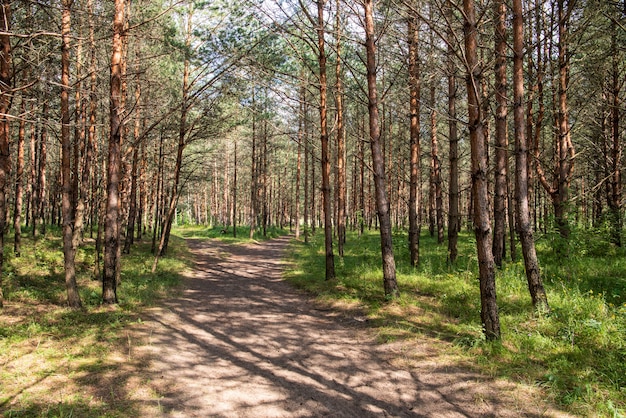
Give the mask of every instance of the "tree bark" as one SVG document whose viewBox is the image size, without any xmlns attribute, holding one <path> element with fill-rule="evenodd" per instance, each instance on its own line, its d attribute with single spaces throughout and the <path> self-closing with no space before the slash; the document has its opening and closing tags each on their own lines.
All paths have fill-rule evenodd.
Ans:
<svg viewBox="0 0 626 418">
<path fill-rule="evenodd" d="M 365 36 L 367 79 L 368 91 L 369 127 L 369 137 L 372 156 L 375 192 L 376 196 L 376 206 L 380 228 L 381 247 L 384 291 L 387 298 L 393 299 L 399 297 L 399 292 L 396 277 L 396 270 L 392 239 L 391 223 L 385 181 L 384 156 L 381 149 L 378 104 L 378 95 L 376 83 L 376 70 L 377 72 L 374 17 L 374 0 L 365 0 L 363 4 L 365 15 Z"/>
<path fill-rule="evenodd" d="M 514 63 L 513 77 L 514 91 L 514 118 L 515 134 L 516 178 L 517 221 L 528 285 L 534 309 L 538 312 L 545 313 L 549 312 L 548 300 L 542 283 L 533 235 L 533 228 L 531 222 L 528 195 L 528 150 L 524 117 L 524 83 L 523 56 L 524 50 L 523 17 L 521 0 L 513 0 L 513 41 Z"/>
<path fill-rule="evenodd" d="M 473 0 L 463 0 L 464 21 L 464 35 L 467 72 L 468 109 L 471 153 L 471 169 L 473 200 L 473 218 L 477 247 L 481 303 L 481 317 L 484 334 L 488 340 L 495 340 L 500 339 L 500 327 L 498 309 L 496 299 L 495 272 L 491 238 L 491 226 L 489 214 L 488 171 L 483 118 L 479 96 L 482 74 L 482 63 L 478 62 L 477 51 L 477 24 Z"/>
<path fill-rule="evenodd" d="M 409 82 L 410 104 L 410 175 L 409 198 L 409 242 L 410 264 L 415 267 L 419 264 L 420 215 L 420 204 L 419 187 L 420 177 L 419 173 L 420 165 L 420 123 L 419 119 L 420 107 L 420 73 L 418 52 L 419 44 L 419 18 L 415 15 L 411 15 L 408 20 L 409 52 Z"/>
<path fill-rule="evenodd" d="M 324 18 L 323 14 L 324 0 L 317 0 L 317 4 L 318 18 L 317 23 L 318 45 L 319 78 L 320 98 L 319 110 L 320 116 L 321 162 L 323 204 L 324 220 L 325 246 L 325 265 L 326 263 L 325 276 L 326 280 L 330 280 L 335 278 L 335 273 L 333 247 L 332 220 L 330 188 L 330 164 L 328 138 L 327 115 L 327 89 L 326 58 L 324 35 Z"/>
<path fill-rule="evenodd" d="M 499 0 L 494 3 L 495 31 L 495 91 L 497 107 L 495 118 L 495 171 L 494 194 L 494 219 L 493 248 L 494 262 L 498 267 L 502 267 L 502 261 L 506 254 L 506 227 L 507 185 L 508 144 L 507 131 L 507 86 L 506 63 L 507 42 L 506 27 L 506 0 Z"/>
<path fill-rule="evenodd" d="M 23 204 L 23 188 L 24 160 L 25 127 L 26 121 L 23 117 L 20 121 L 19 127 L 17 147 L 17 160 L 15 178 L 15 197 L 13 218 L 14 234 L 14 253 L 15 257 L 21 257 L 21 216 Z M 25 114 L 26 110 L 25 103 L 25 98 L 22 94 L 21 107 L 21 113 Z"/>
<path fill-rule="evenodd" d="M 3 307 L 4 301 L 2 281 L 3 276 L 2 272 L 4 265 L 4 232 L 6 225 L 7 203 L 6 194 L 8 179 L 10 172 L 10 124 L 8 115 L 10 104 L 10 99 L 12 84 L 13 73 L 12 64 L 12 54 L 10 38 L 8 34 L 10 32 L 11 10 L 11 2 L 8 0 L 4 0 L 0 9 L 0 28 L 4 34 L 0 35 L 0 308 Z"/>
<path fill-rule="evenodd" d="M 121 164 L 121 145 L 122 115 L 123 111 L 121 96 L 122 68 L 121 64 L 122 58 L 124 27 L 125 0 L 115 0 L 115 9 L 113 23 L 113 37 L 110 76 L 110 131 L 108 155 L 107 180 L 107 195 L 105 220 L 103 294 L 103 304 L 118 304 L 117 291 L 117 270 L 118 266 L 117 259 L 120 242 L 119 219 L 120 213 L 119 191 Z"/>
<path fill-rule="evenodd" d="M 336 103 L 337 121 L 336 129 L 337 129 L 337 221 L 338 250 L 340 257 L 344 257 L 344 247 L 346 240 L 346 211 L 347 189 L 346 185 L 347 181 L 346 168 L 346 149 L 344 119 L 342 59 L 341 58 L 341 23 L 340 0 L 336 1 L 336 66 L 335 70 L 336 80 L 336 95 L 335 99 Z"/>
<path fill-rule="evenodd" d="M 455 263 L 458 253 L 458 233 L 460 229 L 459 198 L 459 164 L 458 141 L 458 132 L 456 118 L 456 97 L 457 93 L 456 76 L 456 67 L 454 45 L 455 36 L 453 26 L 452 28 L 453 7 L 451 0 L 447 0 L 446 5 L 446 12 L 450 26 L 447 33 L 448 93 L 448 116 L 449 150 L 449 200 L 448 223 L 448 259 L 451 264 Z"/>
<path fill-rule="evenodd" d="M 62 220 L 65 281 L 69 307 L 79 309 L 82 305 L 76 282 L 75 261 L 76 249 L 73 238 L 73 185 L 71 171 L 71 163 L 72 147 L 70 133 L 69 90 L 70 86 L 69 73 L 71 16 L 71 9 L 73 0 L 63 0 L 62 22 L 61 29 L 62 38 L 61 49 L 61 83 L 62 87 L 61 94 L 61 140 L 62 154 L 61 158 L 62 180 Z"/>
</svg>

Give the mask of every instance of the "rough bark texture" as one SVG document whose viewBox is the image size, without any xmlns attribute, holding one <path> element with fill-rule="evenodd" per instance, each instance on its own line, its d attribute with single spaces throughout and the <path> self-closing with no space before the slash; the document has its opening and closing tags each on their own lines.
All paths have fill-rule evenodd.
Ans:
<svg viewBox="0 0 626 418">
<path fill-rule="evenodd" d="M 481 318 L 485 335 L 488 340 L 495 340 L 500 338 L 500 328 L 498 310 L 496 299 L 495 272 L 491 238 L 491 226 L 489 212 L 489 201 L 487 177 L 488 171 L 483 117 L 481 113 L 481 104 L 479 98 L 482 74 L 482 66 L 477 57 L 477 32 L 475 11 L 473 0 L 463 0 L 463 8 L 465 17 L 464 28 L 464 35 L 467 72 L 468 109 L 471 153 L 471 167 L 473 202 L 473 218 L 477 247 L 481 302 Z"/>
<path fill-rule="evenodd" d="M 26 123 L 25 119 L 20 119 L 17 147 L 17 155 L 15 179 L 15 195 L 13 221 L 14 231 L 14 253 L 15 257 L 21 257 L 21 216 L 23 204 L 23 192 L 24 156 L 25 152 L 24 148 L 25 138 L 25 127 Z M 26 109 L 24 96 L 22 96 L 21 107 L 21 113 L 25 115 Z"/>
<path fill-rule="evenodd" d="M 346 208 L 347 194 L 346 153 L 346 149 L 344 119 L 343 90 L 341 50 L 341 23 L 340 0 L 337 0 L 336 5 L 336 55 L 337 55 L 335 72 L 336 78 L 336 93 L 335 97 L 337 117 L 337 122 L 336 126 L 337 132 L 337 226 L 338 250 L 339 254 L 343 258 L 344 252 L 344 245 L 346 241 Z"/>
<path fill-rule="evenodd" d="M 322 183 L 324 221 L 326 268 L 325 277 L 327 281 L 335 278 L 334 258 L 332 244 L 332 217 L 330 187 L 330 164 L 328 140 L 327 113 L 327 86 L 326 63 L 326 57 L 324 37 L 324 19 L 323 14 L 324 0 L 317 0 L 318 19 L 317 23 L 318 45 L 319 78 L 320 94 L 320 103 L 319 107 L 320 119 L 321 155 Z"/>
<path fill-rule="evenodd" d="M 117 295 L 117 256 L 120 243 L 119 218 L 119 193 L 121 150 L 121 131 L 122 117 L 121 90 L 122 72 L 121 65 L 122 57 L 124 22 L 125 0 L 115 0 L 115 11 L 113 23 L 113 36 L 110 84 L 110 131 L 108 155 L 107 180 L 107 193 L 104 238 L 104 264 L 103 287 L 103 304 L 113 304 L 118 302 Z"/>
<path fill-rule="evenodd" d="M 620 247 L 622 244 L 621 234 L 622 230 L 622 217 L 621 213 L 622 199 L 622 188 L 621 161 L 620 120 L 620 104 L 621 106 L 620 94 L 621 86 L 620 81 L 619 60 L 617 42 L 617 24 L 614 19 L 612 23 L 611 44 L 612 59 L 611 80 L 611 92 L 612 100 L 610 106 L 611 112 L 611 168 L 609 209 L 611 213 L 611 242 Z"/>
<path fill-rule="evenodd" d="M 374 9 L 373 0 L 364 1 L 365 20 L 366 50 L 367 57 L 366 61 L 368 89 L 369 129 L 369 135 L 372 158 L 375 192 L 375 200 L 380 230 L 384 290 L 387 298 L 397 298 L 399 293 L 396 277 L 396 270 L 392 239 L 391 222 L 389 210 L 390 205 L 387 196 L 385 180 L 384 156 L 381 149 L 378 104 L 378 95 L 376 83 L 376 49 L 375 42 Z"/>
<path fill-rule="evenodd" d="M 456 77 L 456 67 L 454 45 L 454 41 L 455 37 L 453 28 L 449 26 L 447 35 L 448 89 L 448 119 L 449 153 L 449 200 L 448 223 L 448 258 L 451 264 L 455 262 L 458 254 L 457 244 L 460 227 L 459 200 L 459 165 L 458 142 L 458 133 L 456 119 L 456 96 L 457 92 Z M 446 1 L 446 13 L 448 17 L 448 21 L 452 23 L 453 7 L 451 0 Z"/>
<path fill-rule="evenodd" d="M 7 116 L 10 104 L 10 95 L 12 75 L 11 43 L 8 33 L 10 29 L 11 13 L 10 0 L 4 0 L 0 9 L 0 28 L 4 34 L 0 36 L 0 308 L 3 308 L 2 273 L 4 265 L 4 232 L 6 225 L 7 201 L 6 196 L 6 192 L 10 168 L 10 140 L 9 119 Z"/>
<path fill-rule="evenodd" d="M 295 228 L 295 237 L 297 241 L 300 237 L 300 190 L 301 182 L 302 160 L 302 152 L 304 136 L 304 104 L 306 92 L 304 83 L 303 81 L 300 90 L 299 95 L 300 105 L 299 103 L 298 126 L 298 136 L 297 159 L 296 175 L 295 196 L 295 219 L 296 223 Z M 305 189 L 306 191 L 306 184 Z"/>
<path fill-rule="evenodd" d="M 61 52 L 61 64 L 62 68 L 61 75 L 61 143 L 62 151 L 61 160 L 62 180 L 62 219 L 64 266 L 66 288 L 69 307 L 78 308 L 82 306 L 76 282 L 75 263 L 76 248 L 73 239 L 73 185 L 71 171 L 71 161 L 72 147 L 70 135 L 69 90 L 70 33 L 72 0 L 63 0 L 63 7 L 61 31 L 62 35 Z"/>
<path fill-rule="evenodd" d="M 419 251 L 420 225 L 419 221 L 420 205 L 419 189 L 420 141 L 420 123 L 419 119 L 420 105 L 420 74 L 418 53 L 419 39 L 419 20 L 417 16 L 411 16 L 408 20 L 409 52 L 409 79 L 410 101 L 410 174 L 409 197 L 409 242 L 410 262 L 411 266 L 417 266 L 419 263 Z"/>
<path fill-rule="evenodd" d="M 521 0 L 513 0 L 513 40 L 514 62 L 513 78 L 514 88 L 514 120 L 515 132 L 516 180 L 517 220 L 528 285 L 534 308 L 539 312 L 550 312 L 546 294 L 542 284 L 533 235 L 533 228 L 531 222 L 528 195 L 528 152 L 524 116 L 524 89 L 523 54 L 524 50 L 523 19 Z"/>
<path fill-rule="evenodd" d="M 498 0 L 494 5 L 494 15 L 496 24 L 495 31 L 495 92 L 497 106 L 495 120 L 495 171 L 494 194 L 494 217 L 493 252 L 495 265 L 502 267 L 502 261 L 506 254 L 506 223 L 507 189 L 508 142 L 507 131 L 507 86 L 506 63 L 507 43 L 506 28 L 506 4 L 504 0 Z"/>
</svg>

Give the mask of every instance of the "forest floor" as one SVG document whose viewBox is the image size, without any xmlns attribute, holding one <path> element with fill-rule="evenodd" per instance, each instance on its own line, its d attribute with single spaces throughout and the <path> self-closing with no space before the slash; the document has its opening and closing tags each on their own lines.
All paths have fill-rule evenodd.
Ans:
<svg viewBox="0 0 626 418">
<path fill-rule="evenodd" d="M 569 416 L 546 402 L 539 388 L 525 386 L 480 375 L 445 352 L 442 341 L 428 338 L 382 344 L 377 342 L 375 332 L 358 310 L 347 307 L 330 307 L 319 304 L 281 279 L 289 236 L 257 244 L 231 245 L 214 240 L 187 240 L 195 259 L 195 267 L 185 274 L 184 288 L 179 296 L 166 301 L 159 307 L 150 309 L 146 318 L 128 336 L 127 357 L 134 366 L 141 365 L 140 380 L 127 380 L 126 392 L 143 415 L 177 417 L 366 417 L 370 416 L 463 417 Z"/>
</svg>

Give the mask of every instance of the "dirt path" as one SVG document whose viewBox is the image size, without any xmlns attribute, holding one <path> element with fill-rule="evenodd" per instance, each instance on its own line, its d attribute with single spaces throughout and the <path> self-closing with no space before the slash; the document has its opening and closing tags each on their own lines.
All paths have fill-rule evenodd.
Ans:
<svg viewBox="0 0 626 418">
<path fill-rule="evenodd" d="M 436 349 L 428 342 L 410 347 L 412 359 L 418 359 L 409 367 L 399 367 L 394 360 L 405 354 L 401 346 L 376 344 L 370 332 L 355 320 L 321 309 L 281 279 L 282 265 L 280 259 L 290 238 L 280 238 L 263 244 L 243 246 L 229 246 L 216 241 L 188 241 L 196 259 L 196 268 L 190 273 L 182 297 L 167 302 L 163 308 L 151 310 L 151 318 L 142 326 L 146 345 L 135 350 L 152 359 L 148 372 L 152 394 L 159 398 L 155 410 L 163 417 L 362 417 L 413 416 L 417 417 L 556 416 L 561 414 L 542 406 L 514 385 L 488 379 L 449 364 L 442 366 Z"/>
</svg>

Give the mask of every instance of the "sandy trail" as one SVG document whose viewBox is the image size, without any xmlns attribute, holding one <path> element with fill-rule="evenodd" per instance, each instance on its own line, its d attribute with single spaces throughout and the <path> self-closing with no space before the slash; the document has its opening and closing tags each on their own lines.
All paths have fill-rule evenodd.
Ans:
<svg viewBox="0 0 626 418">
<path fill-rule="evenodd" d="M 427 341 L 410 345 L 411 358 L 415 360 L 410 367 L 399 367 L 394 361 L 405 349 L 395 344 L 377 344 L 369 330 L 357 320 L 322 309 L 281 279 L 282 255 L 291 238 L 284 237 L 263 243 L 243 246 L 231 246 L 215 241 L 188 240 L 196 259 L 195 269 L 189 273 L 181 296 L 166 302 L 162 308 L 152 309 L 143 327 L 145 346 L 136 349 L 151 359 L 148 369 L 149 383 L 158 400 L 157 414 L 169 417 L 410 417 L 556 416 L 561 414 L 538 403 L 514 385 L 486 378 L 440 360 L 438 350 Z"/>
</svg>

